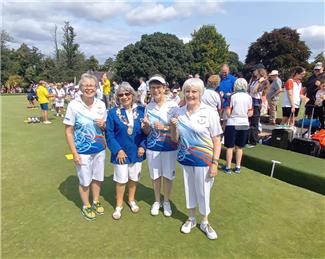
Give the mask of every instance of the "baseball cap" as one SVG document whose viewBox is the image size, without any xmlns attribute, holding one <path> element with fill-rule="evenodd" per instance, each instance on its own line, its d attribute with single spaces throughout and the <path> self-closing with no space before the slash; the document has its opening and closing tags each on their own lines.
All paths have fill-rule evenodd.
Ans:
<svg viewBox="0 0 325 259">
<path fill-rule="evenodd" d="M 318 70 L 322 68 L 323 67 L 321 62 L 317 62 L 314 68 L 314 70 Z"/>
<path fill-rule="evenodd" d="M 149 84 L 154 81 L 157 81 L 164 85 L 166 85 L 166 81 L 165 80 L 162 76 L 158 75 L 155 75 L 153 76 L 149 79 L 148 84 Z"/>
<path fill-rule="evenodd" d="M 272 70 L 270 74 L 269 72 L 269 76 L 278 75 L 278 70 Z"/>
</svg>

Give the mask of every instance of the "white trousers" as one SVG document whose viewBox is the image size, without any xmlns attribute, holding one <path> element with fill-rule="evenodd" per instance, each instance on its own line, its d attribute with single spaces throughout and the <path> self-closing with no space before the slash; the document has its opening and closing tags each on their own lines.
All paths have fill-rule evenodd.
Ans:
<svg viewBox="0 0 325 259">
<path fill-rule="evenodd" d="M 148 150 L 147 148 L 146 155 L 151 179 L 154 180 L 162 176 L 170 180 L 173 180 L 176 176 L 176 164 L 177 150 L 173 151 L 168 151 L 164 152 L 160 151 L 156 151 Z"/>
<path fill-rule="evenodd" d="M 182 165 L 183 169 L 184 182 L 186 201 L 186 205 L 187 209 L 194 209 L 198 204 L 200 214 L 203 216 L 208 216 L 210 212 L 210 191 L 214 181 L 214 177 L 209 176 L 209 167 L 202 167 L 188 166 Z"/>
</svg>

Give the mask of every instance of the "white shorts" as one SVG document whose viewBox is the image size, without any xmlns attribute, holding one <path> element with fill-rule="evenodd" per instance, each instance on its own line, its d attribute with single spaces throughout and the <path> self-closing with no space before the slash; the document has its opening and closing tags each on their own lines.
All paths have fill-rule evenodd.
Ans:
<svg viewBox="0 0 325 259">
<path fill-rule="evenodd" d="M 60 107 L 64 107 L 64 99 L 60 100 L 56 100 L 55 103 L 55 107 L 59 108 Z"/>
<path fill-rule="evenodd" d="M 186 201 L 186 205 L 187 209 L 194 209 L 198 204 L 199 208 L 199 211 L 201 215 L 205 216 L 209 215 L 210 211 L 210 191 L 214 181 L 214 177 L 209 176 L 209 167 L 202 167 L 186 166 L 182 165 L 183 169 L 184 182 Z"/>
<path fill-rule="evenodd" d="M 138 163 L 128 164 L 124 164 L 122 165 L 118 164 L 114 164 L 114 173 L 113 180 L 121 184 L 127 183 L 129 179 L 133 181 L 138 182 L 140 179 L 140 175 L 142 167 L 142 163 L 140 162 L 136 162 Z"/>
<path fill-rule="evenodd" d="M 104 181 L 104 166 L 105 158 L 106 154 L 104 149 L 103 151 L 102 151 L 98 153 L 89 155 L 79 154 L 81 158 L 81 164 L 80 166 L 76 166 L 77 168 L 77 172 L 79 180 L 79 184 L 86 187 L 90 185 L 92 181 L 92 180 L 103 181 Z"/>
<path fill-rule="evenodd" d="M 154 151 L 146 149 L 146 155 L 148 162 L 148 166 L 150 174 L 151 179 L 155 180 L 161 176 L 166 178 L 170 180 L 173 180 L 176 176 L 176 164 L 177 150 L 173 151 L 164 151 L 166 152 L 158 151 Z"/>
</svg>

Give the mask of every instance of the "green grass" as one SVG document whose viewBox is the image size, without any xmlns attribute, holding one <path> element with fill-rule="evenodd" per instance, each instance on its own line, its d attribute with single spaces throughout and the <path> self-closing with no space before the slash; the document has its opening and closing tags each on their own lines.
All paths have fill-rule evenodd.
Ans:
<svg viewBox="0 0 325 259">
<path fill-rule="evenodd" d="M 78 192 L 78 182 L 73 163 L 65 159 L 64 154 L 69 152 L 65 142 L 62 119 L 53 117 L 53 125 L 29 124 L 22 122 L 27 116 L 38 115 L 39 110 L 28 110 L 25 97 L 2 97 L 2 205 L 2 258 L 168 258 L 323 258 L 325 253 L 324 232 L 324 196 L 283 182 L 245 168 L 240 175 L 226 175 L 221 173 L 217 176 L 212 190 L 210 222 L 220 235 L 217 241 L 209 241 L 197 227 L 188 235 L 181 234 L 179 230 L 182 223 L 186 218 L 184 191 L 181 169 L 177 167 L 177 174 L 172 195 L 174 213 L 171 218 L 166 218 L 161 214 L 156 217 L 150 217 L 150 206 L 154 199 L 146 163 L 144 163 L 141 182 L 138 188 L 137 197 L 141 210 L 138 215 L 133 215 L 125 205 L 121 221 L 114 221 L 111 217 L 114 204 L 114 186 L 112 180 L 112 167 L 107 159 L 105 174 L 105 180 L 102 191 L 102 200 L 107 213 L 90 223 L 81 217 L 79 208 L 81 204 Z"/>
</svg>

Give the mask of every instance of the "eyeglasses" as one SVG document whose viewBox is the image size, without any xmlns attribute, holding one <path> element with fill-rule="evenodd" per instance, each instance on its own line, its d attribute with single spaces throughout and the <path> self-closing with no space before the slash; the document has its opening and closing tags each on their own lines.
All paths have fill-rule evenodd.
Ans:
<svg viewBox="0 0 325 259">
<path fill-rule="evenodd" d="M 128 97 L 132 94 L 128 92 L 124 92 L 126 93 L 119 93 L 118 96 L 120 98 L 124 96 Z"/>
</svg>

